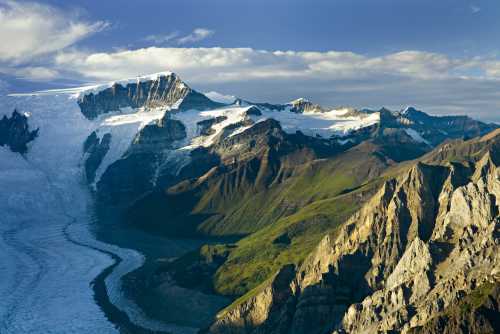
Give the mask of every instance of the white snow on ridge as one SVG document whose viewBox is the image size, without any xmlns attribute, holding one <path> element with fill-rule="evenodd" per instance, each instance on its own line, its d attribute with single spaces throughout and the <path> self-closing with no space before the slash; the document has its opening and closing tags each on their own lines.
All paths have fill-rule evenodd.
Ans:
<svg viewBox="0 0 500 334">
<path fill-rule="evenodd" d="M 366 115 L 345 117 L 344 115 L 351 110 L 344 107 L 344 109 L 333 110 L 326 112 L 318 112 L 296 113 L 288 111 L 273 111 L 265 109 L 261 109 L 262 116 L 250 115 L 249 117 L 256 123 L 272 118 L 280 122 L 282 129 L 288 133 L 296 133 L 298 130 L 307 135 L 314 136 L 318 135 L 324 138 L 328 138 L 334 135 L 342 137 L 347 135 L 352 131 L 378 123 L 380 119 L 378 113 Z M 213 144 L 216 138 L 225 127 L 245 120 L 247 110 L 253 106 L 240 107 L 235 105 L 206 111 L 191 110 L 175 113 L 174 112 L 172 118 L 179 120 L 186 126 L 188 136 L 181 148 L 183 150 L 189 150 L 200 146 L 207 147 Z M 211 127 L 215 132 L 208 136 L 200 136 L 197 132 L 197 121 L 214 118 L 222 116 L 227 118 L 223 121 L 215 124 Z M 243 126 L 234 130 L 229 136 L 233 136 L 246 130 L 252 126 Z"/>
<path fill-rule="evenodd" d="M 344 136 L 355 130 L 375 124 L 379 122 L 380 118 L 378 112 L 364 117 L 360 116 L 344 117 L 343 115 L 349 111 L 348 109 L 341 109 L 325 112 L 310 112 L 302 113 L 267 111 L 263 111 L 263 116 L 252 116 L 252 118 L 257 118 L 257 122 L 263 118 L 272 118 L 279 121 L 284 131 L 290 133 L 294 133 L 300 131 L 307 135 L 314 136 L 318 135 L 325 138 L 331 137 L 333 135 L 340 136 Z"/>
<path fill-rule="evenodd" d="M 148 75 L 144 75 L 133 78 L 122 79 L 120 80 L 108 82 L 108 83 L 85 87 L 85 89 L 80 91 L 77 98 L 81 98 L 83 95 L 96 94 L 115 85 L 120 85 L 125 87 L 129 84 L 136 84 L 149 81 L 154 81 L 160 79 L 158 78 L 169 76 L 173 74 L 172 72 L 167 71 L 163 72 L 160 72 Z"/>
<path fill-rule="evenodd" d="M 147 125 L 159 120 L 164 116 L 166 109 L 155 109 L 146 111 L 142 108 L 137 110 L 130 108 L 124 108 L 121 113 L 109 116 L 101 117 L 98 121 L 96 132 L 100 139 L 107 133 L 111 134 L 111 140 L 108 152 L 104 157 L 96 172 L 95 179 L 93 186 L 99 181 L 102 175 L 110 165 L 121 158 L 128 149 L 138 132 Z"/>
<path fill-rule="evenodd" d="M 232 104 L 236 101 L 236 97 L 232 95 L 226 95 L 219 93 L 215 91 L 211 91 L 203 94 L 213 101 L 228 104 Z"/>
<path fill-rule="evenodd" d="M 409 128 L 404 128 L 404 130 L 411 138 L 417 142 L 422 143 L 430 144 L 427 140 L 422 137 L 416 130 Z"/>
<path fill-rule="evenodd" d="M 184 150 L 190 150 L 200 146 L 207 147 L 213 144 L 216 137 L 223 129 L 229 125 L 237 123 L 244 120 L 246 111 L 250 107 L 240 107 L 230 106 L 213 110 L 205 111 L 192 110 L 174 113 L 171 118 L 181 121 L 185 125 L 187 133 L 187 137 L 184 141 L 184 145 L 179 149 Z M 197 132 L 197 123 L 203 120 L 219 117 L 226 117 L 226 120 L 213 125 L 212 128 L 215 132 L 214 134 L 207 136 L 200 136 Z"/>
</svg>

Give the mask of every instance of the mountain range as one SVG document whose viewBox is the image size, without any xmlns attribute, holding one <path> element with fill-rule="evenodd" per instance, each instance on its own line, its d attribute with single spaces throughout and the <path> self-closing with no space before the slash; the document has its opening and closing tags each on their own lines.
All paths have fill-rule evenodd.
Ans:
<svg viewBox="0 0 500 334">
<path fill-rule="evenodd" d="M 500 134 L 498 124 L 487 124 L 465 116 L 432 116 L 411 106 L 399 111 L 358 109 L 348 107 L 326 108 L 302 98 L 281 104 L 251 102 L 241 98 L 215 100 L 189 87 L 174 73 L 162 73 L 71 90 L 42 92 L 16 97 L 21 103 L 14 105 L 19 111 L 3 110 L 0 122 L 0 145 L 27 157 L 39 140 L 49 141 L 64 150 L 65 139 L 58 129 L 66 127 L 64 135 L 80 140 L 80 163 L 82 179 L 92 193 L 96 221 L 105 229 L 109 221 L 164 238 L 198 238 L 207 241 L 200 249 L 167 261 L 160 256 L 149 260 L 149 269 L 139 273 L 135 289 L 151 298 L 137 300 L 147 313 L 160 320 L 163 314 L 149 303 L 160 304 L 165 281 L 210 295 L 225 296 L 231 303 L 203 323 L 202 333 L 363 333 L 386 332 L 417 333 L 493 333 L 500 330 L 500 266 L 498 257 L 500 241 Z M 67 109 L 79 114 L 74 119 L 53 121 L 50 111 Z M 44 105 L 48 112 L 37 114 L 39 105 Z"/>
</svg>

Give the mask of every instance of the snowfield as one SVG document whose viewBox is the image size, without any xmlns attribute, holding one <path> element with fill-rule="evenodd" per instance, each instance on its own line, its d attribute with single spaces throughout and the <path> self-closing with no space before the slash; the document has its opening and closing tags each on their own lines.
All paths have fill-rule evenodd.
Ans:
<svg viewBox="0 0 500 334">
<path fill-rule="evenodd" d="M 124 249 L 95 240 L 91 232 L 92 213 L 90 209 L 91 201 L 89 188 L 84 182 L 82 172 L 82 143 L 92 131 L 112 131 L 126 143 L 131 133 L 158 115 L 152 114 L 144 117 L 137 115 L 127 121 L 122 118 L 99 119 L 91 122 L 81 114 L 74 95 L 59 92 L 35 95 L 0 97 L 3 114 L 10 114 L 15 107 L 21 112 L 30 112 L 30 128 L 40 128 L 39 135 L 29 146 L 29 150 L 25 158 L 5 147 L 0 147 L 0 230 L 0 313 L 0 333 L 117 333 L 116 329 L 107 319 L 94 300 L 94 293 L 90 284 L 98 274 L 114 262 L 107 253 L 115 254 L 122 260 L 105 282 L 110 301 L 117 307 L 127 313 L 132 322 L 153 330 L 168 330 L 178 333 L 193 333 L 194 329 L 169 325 L 147 318 L 135 304 L 124 296 L 121 286 L 121 276 L 141 266 L 144 260 L 142 255 L 132 250 Z"/>
</svg>

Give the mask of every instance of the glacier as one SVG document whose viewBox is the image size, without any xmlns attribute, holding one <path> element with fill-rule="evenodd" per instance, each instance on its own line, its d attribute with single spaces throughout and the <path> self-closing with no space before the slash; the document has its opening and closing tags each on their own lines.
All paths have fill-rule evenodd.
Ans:
<svg viewBox="0 0 500 334">
<path fill-rule="evenodd" d="M 0 96 L 1 113 L 7 114 L 16 109 L 30 114 L 30 128 L 40 128 L 39 135 L 29 146 L 28 152 L 24 157 L 0 146 L 0 249 L 0 333 L 67 333 L 71 332 L 118 333 L 116 326 L 110 322 L 96 303 L 91 283 L 104 269 L 114 264 L 111 253 L 122 260 L 106 279 L 106 287 L 108 298 L 114 305 L 127 314 L 131 322 L 152 330 L 179 333 L 194 333 L 195 329 L 175 326 L 150 319 L 130 300 L 125 296 L 121 286 L 121 276 L 140 267 L 145 259 L 135 250 L 125 249 L 98 241 L 92 236 L 92 198 L 82 173 L 82 144 L 90 133 L 98 128 L 105 129 L 110 126 L 109 122 L 119 122 L 113 130 L 116 138 L 122 136 L 124 141 L 143 124 L 149 122 L 153 114 L 146 115 L 147 121 L 135 115 L 131 122 L 121 122 L 114 119 L 89 121 L 80 112 L 74 92 L 56 92 L 18 96 Z"/>
</svg>

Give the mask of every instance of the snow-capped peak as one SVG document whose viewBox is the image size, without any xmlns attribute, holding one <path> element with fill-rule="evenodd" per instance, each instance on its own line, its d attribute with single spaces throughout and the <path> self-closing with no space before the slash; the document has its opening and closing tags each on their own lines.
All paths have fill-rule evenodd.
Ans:
<svg viewBox="0 0 500 334">
<path fill-rule="evenodd" d="M 311 103 L 308 99 L 301 97 L 289 102 L 289 104 L 294 105 L 306 103 Z"/>
<path fill-rule="evenodd" d="M 417 111 L 415 110 L 417 109 L 412 106 L 406 106 L 400 113 L 403 115 L 405 115 L 410 112 L 415 111 Z"/>
<path fill-rule="evenodd" d="M 162 71 L 164 72 L 159 72 L 147 75 L 139 75 L 133 78 L 128 78 L 107 82 L 109 83 L 104 83 L 91 86 L 83 87 L 78 93 L 78 98 L 80 98 L 84 95 L 94 94 L 95 95 L 104 90 L 112 87 L 116 85 L 120 85 L 125 87 L 129 84 L 136 84 L 144 82 L 160 80 L 158 79 L 171 76 L 176 76 L 176 74 L 172 72 L 168 71 Z M 184 82 L 181 84 L 185 86 Z"/>
</svg>

